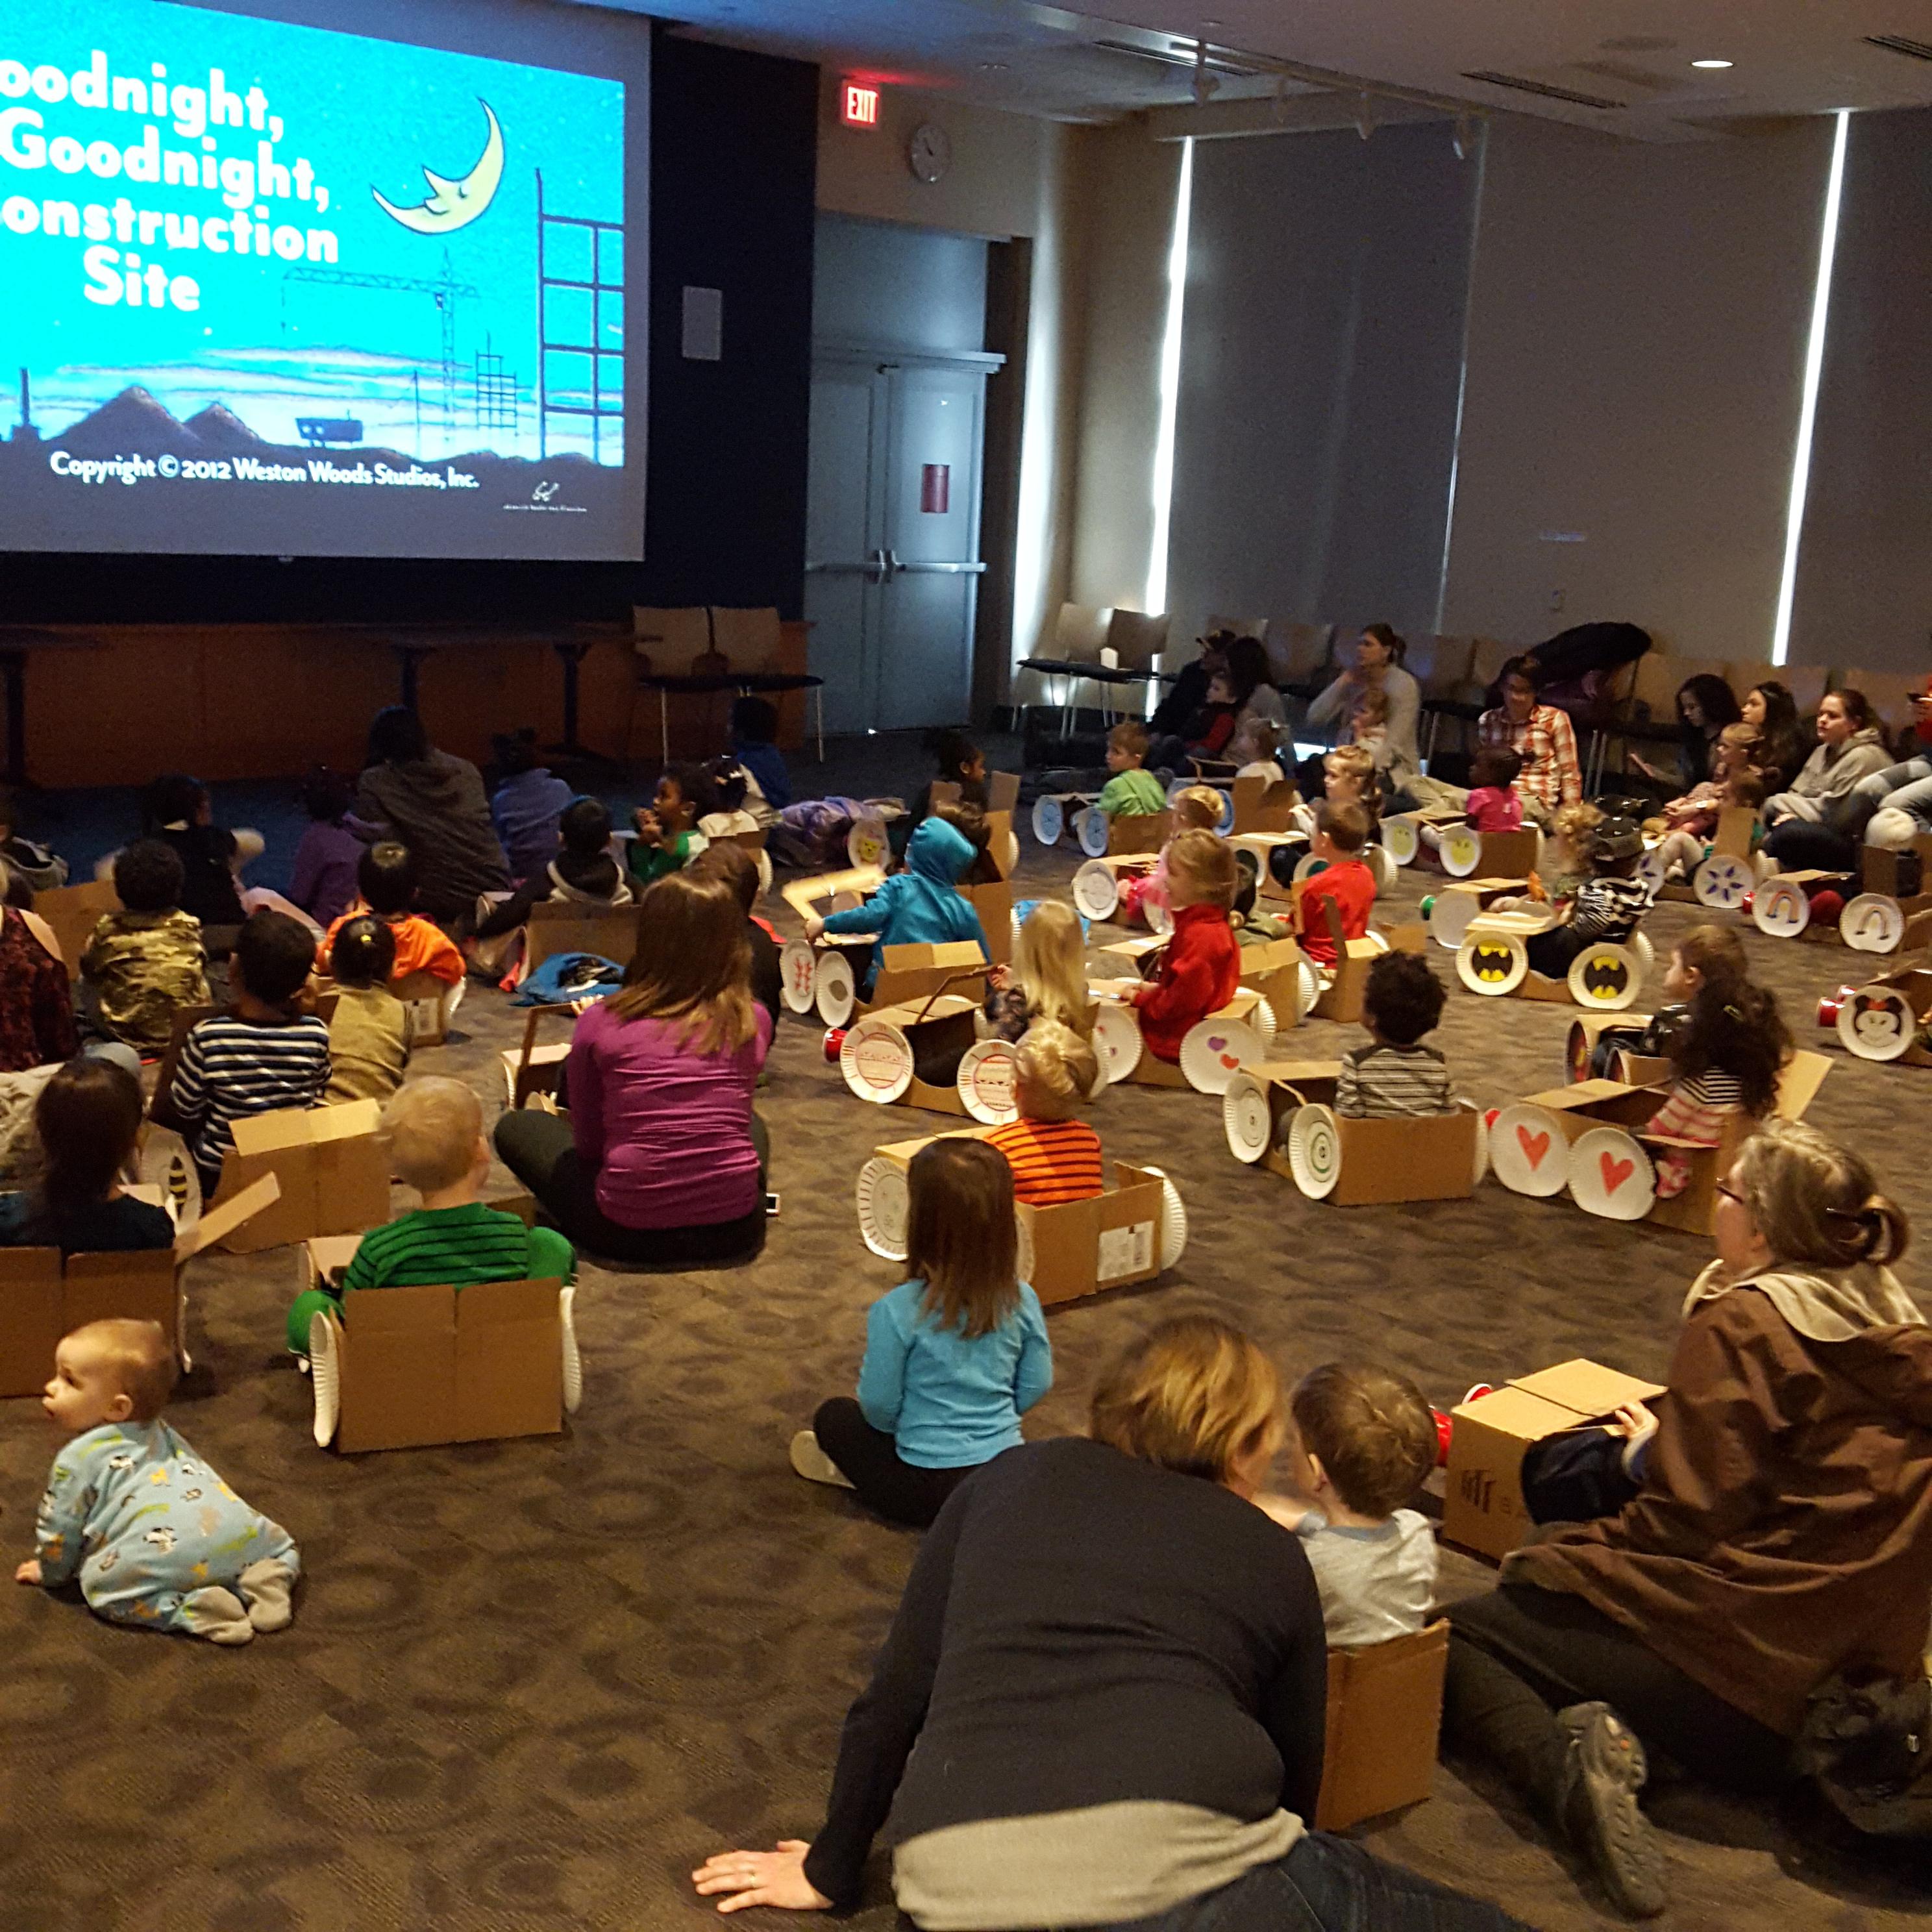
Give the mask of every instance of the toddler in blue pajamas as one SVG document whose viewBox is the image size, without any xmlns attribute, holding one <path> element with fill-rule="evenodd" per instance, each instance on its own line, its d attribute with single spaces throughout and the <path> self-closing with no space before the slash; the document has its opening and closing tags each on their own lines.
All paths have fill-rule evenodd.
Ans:
<svg viewBox="0 0 1932 1932">
<path fill-rule="evenodd" d="M 56 1588 L 77 1576 L 88 1606 L 108 1621 L 236 1645 L 288 1625 L 300 1556 L 288 1532 L 244 1503 L 160 1417 L 176 1376 L 175 1352 L 155 1322 L 104 1319 L 79 1328 L 61 1341 L 42 1405 L 52 1420 L 73 1436 L 56 1457 L 37 1520 L 37 1555 L 16 1570 L 16 1581 Z"/>
</svg>

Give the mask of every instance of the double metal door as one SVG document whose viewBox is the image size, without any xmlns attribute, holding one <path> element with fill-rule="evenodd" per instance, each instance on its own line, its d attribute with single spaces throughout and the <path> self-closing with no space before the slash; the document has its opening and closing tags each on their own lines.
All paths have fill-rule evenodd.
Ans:
<svg viewBox="0 0 1932 1932">
<path fill-rule="evenodd" d="M 886 360 L 821 359 L 814 367 L 812 410 L 806 602 L 813 670 L 822 677 L 827 730 L 848 733 L 964 722 L 968 715 L 978 579 L 986 569 L 978 550 L 986 377 L 1000 358 L 979 355 L 955 359 Z"/>
</svg>

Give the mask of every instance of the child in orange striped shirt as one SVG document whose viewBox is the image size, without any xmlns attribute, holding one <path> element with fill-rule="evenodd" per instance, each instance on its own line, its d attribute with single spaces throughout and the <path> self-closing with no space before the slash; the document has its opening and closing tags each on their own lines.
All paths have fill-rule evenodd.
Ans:
<svg viewBox="0 0 1932 1932">
<path fill-rule="evenodd" d="M 1012 1170 L 1016 1202 L 1036 1208 L 1054 1205 L 1096 1196 L 1105 1190 L 1101 1144 L 1096 1132 L 1073 1117 L 1100 1084 L 1099 1064 L 1094 1046 L 1058 1022 L 1042 1020 L 1031 1025 L 1017 1049 L 1018 1118 L 992 1130 L 985 1138 L 1006 1157 Z"/>
</svg>

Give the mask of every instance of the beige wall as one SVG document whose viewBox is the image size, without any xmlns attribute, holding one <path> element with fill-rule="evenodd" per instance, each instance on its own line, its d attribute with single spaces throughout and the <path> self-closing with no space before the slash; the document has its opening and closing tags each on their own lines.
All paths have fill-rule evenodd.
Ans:
<svg viewBox="0 0 1932 1932">
<path fill-rule="evenodd" d="M 1499 118 L 1490 131 L 1472 282 L 1466 386 L 1443 630 L 1529 641 L 1591 619 L 1630 620 L 1678 655 L 1754 661 L 1768 656 L 1781 568 L 1790 481 L 1832 127 L 1824 118 L 1692 146 L 1626 143 L 1541 122 Z M 1581 534 L 1581 543 L 1551 543 L 1544 533 Z"/>
</svg>

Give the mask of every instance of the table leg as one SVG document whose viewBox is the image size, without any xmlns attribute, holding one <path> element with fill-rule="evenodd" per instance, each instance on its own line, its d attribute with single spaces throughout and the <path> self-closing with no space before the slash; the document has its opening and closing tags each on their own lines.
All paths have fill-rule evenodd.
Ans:
<svg viewBox="0 0 1932 1932">
<path fill-rule="evenodd" d="M 25 699 L 26 652 L 19 650 L 0 652 L 0 674 L 4 674 L 7 722 L 5 782 L 10 785 L 23 787 L 27 784 L 26 768 Z"/>
</svg>

